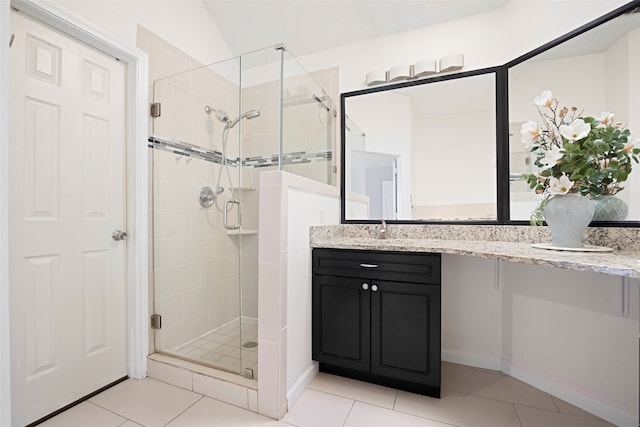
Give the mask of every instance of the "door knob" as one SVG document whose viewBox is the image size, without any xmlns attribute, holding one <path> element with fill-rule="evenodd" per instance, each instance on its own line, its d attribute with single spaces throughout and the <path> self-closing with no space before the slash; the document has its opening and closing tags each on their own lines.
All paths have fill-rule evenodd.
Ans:
<svg viewBox="0 0 640 427">
<path fill-rule="evenodd" d="M 362 289 L 364 290 L 368 290 L 369 289 L 369 285 L 367 283 L 363 283 L 362 285 Z"/>
<path fill-rule="evenodd" d="M 119 230 L 115 230 L 112 234 L 112 236 L 113 240 L 118 241 L 124 240 L 128 235 L 126 232 Z"/>
<path fill-rule="evenodd" d="M 378 291 L 378 289 L 379 289 L 377 285 L 375 285 L 375 284 L 371 286 L 371 290 L 374 292 Z"/>
</svg>

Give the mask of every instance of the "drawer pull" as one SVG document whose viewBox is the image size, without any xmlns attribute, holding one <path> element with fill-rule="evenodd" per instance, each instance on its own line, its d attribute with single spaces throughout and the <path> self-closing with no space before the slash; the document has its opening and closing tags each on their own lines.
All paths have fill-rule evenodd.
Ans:
<svg viewBox="0 0 640 427">
<path fill-rule="evenodd" d="M 378 289 L 379 289 L 377 285 L 375 285 L 375 284 L 371 286 L 371 290 L 374 292 L 378 291 Z"/>
<path fill-rule="evenodd" d="M 362 263 L 361 262 L 360 267 L 367 268 L 378 268 L 378 264 L 372 264 Z"/>
<path fill-rule="evenodd" d="M 364 290 L 368 290 L 369 289 L 369 285 L 367 283 L 363 283 L 362 285 L 362 289 Z"/>
</svg>

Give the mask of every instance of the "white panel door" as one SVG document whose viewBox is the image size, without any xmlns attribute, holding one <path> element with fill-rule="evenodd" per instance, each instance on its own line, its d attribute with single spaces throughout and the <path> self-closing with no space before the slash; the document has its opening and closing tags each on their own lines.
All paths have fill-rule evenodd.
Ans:
<svg viewBox="0 0 640 427">
<path fill-rule="evenodd" d="M 24 426 L 126 375 L 127 369 L 126 295 L 126 241 L 115 241 L 111 236 L 115 229 L 126 230 L 125 77 L 127 65 L 16 13 L 11 14 L 11 27 L 15 38 L 11 49 L 9 191 L 12 398 L 13 426 Z"/>
</svg>

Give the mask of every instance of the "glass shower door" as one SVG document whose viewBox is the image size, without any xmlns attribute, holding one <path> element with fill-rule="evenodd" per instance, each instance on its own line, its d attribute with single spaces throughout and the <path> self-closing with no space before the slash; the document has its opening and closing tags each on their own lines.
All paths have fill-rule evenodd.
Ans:
<svg viewBox="0 0 640 427">
<path fill-rule="evenodd" d="M 258 230 L 260 173 L 280 169 L 324 183 L 333 183 L 334 118 L 336 114 L 333 101 L 283 46 L 273 46 L 222 62 L 156 80 L 153 85 L 154 103 L 153 136 L 150 141 L 152 164 L 152 279 L 153 313 L 158 315 L 153 337 L 155 351 L 252 378 L 258 378 Z"/>
<path fill-rule="evenodd" d="M 154 343 L 155 351 L 204 365 L 247 376 L 242 359 L 243 331 L 241 271 L 243 239 L 242 212 L 244 194 L 241 183 L 242 169 L 239 145 L 239 121 L 233 123 L 240 115 L 240 57 L 212 65 L 154 81 L 153 88 L 156 116 L 153 120 L 153 136 L 150 142 L 152 157 L 153 228 L 152 232 L 153 302 L 152 312 L 155 316 Z"/>
</svg>

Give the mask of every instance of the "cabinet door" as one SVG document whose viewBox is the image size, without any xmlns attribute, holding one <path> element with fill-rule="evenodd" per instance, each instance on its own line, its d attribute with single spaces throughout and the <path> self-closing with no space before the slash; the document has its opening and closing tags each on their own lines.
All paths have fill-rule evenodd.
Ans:
<svg viewBox="0 0 640 427">
<path fill-rule="evenodd" d="M 313 288 L 312 319 L 313 336 L 312 349 L 312 355 L 314 360 L 335 366 L 369 372 L 370 367 L 370 358 L 369 354 L 370 344 L 370 291 L 363 289 L 364 282 L 369 287 L 367 281 L 358 279 L 318 275 L 313 275 L 312 284 Z"/>
<path fill-rule="evenodd" d="M 377 281 L 373 280 L 371 288 L 371 370 L 373 374 L 421 384 L 440 386 L 440 285 Z"/>
</svg>

